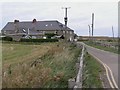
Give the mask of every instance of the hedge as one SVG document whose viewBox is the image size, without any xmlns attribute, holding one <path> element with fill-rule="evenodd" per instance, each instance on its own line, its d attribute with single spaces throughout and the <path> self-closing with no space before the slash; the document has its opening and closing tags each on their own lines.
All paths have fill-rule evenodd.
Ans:
<svg viewBox="0 0 120 90">
<path fill-rule="evenodd" d="M 47 38 L 50 38 L 56 35 L 57 34 L 51 33 L 46 33 L 45 36 L 46 34 Z"/>
<path fill-rule="evenodd" d="M 57 42 L 59 40 L 57 39 L 21 39 L 20 42 Z"/>
<path fill-rule="evenodd" d="M 12 37 L 7 36 L 5 37 L 0 38 L 5 41 L 13 41 Z"/>
</svg>

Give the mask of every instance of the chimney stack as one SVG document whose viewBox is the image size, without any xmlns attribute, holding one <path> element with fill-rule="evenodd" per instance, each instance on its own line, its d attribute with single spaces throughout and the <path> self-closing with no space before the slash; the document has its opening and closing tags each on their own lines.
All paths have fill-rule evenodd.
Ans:
<svg viewBox="0 0 120 90">
<path fill-rule="evenodd" d="M 14 20 L 14 24 L 20 21 L 18 20 Z"/>
<path fill-rule="evenodd" d="M 37 22 L 36 18 L 35 20 L 34 18 L 32 22 L 34 23 Z"/>
</svg>

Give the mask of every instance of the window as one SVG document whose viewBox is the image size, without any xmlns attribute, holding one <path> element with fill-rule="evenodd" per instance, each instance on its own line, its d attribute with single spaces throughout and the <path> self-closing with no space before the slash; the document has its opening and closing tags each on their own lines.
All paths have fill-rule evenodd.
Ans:
<svg viewBox="0 0 120 90">
<path fill-rule="evenodd" d="M 39 33 L 43 33 L 43 31 L 39 30 L 36 31 Z"/>
<path fill-rule="evenodd" d="M 63 27 L 63 25 L 61 24 L 58 25 L 61 27 Z"/>
<path fill-rule="evenodd" d="M 43 35 L 44 34 L 47 32 L 43 31 Z"/>
<path fill-rule="evenodd" d="M 54 34 L 57 34 L 57 31 L 54 31 Z"/>
<path fill-rule="evenodd" d="M 72 31 L 70 31 L 70 34 L 72 34 Z"/>
<path fill-rule="evenodd" d="M 40 33 L 43 33 L 43 31 L 40 31 Z"/>
<path fill-rule="evenodd" d="M 32 36 L 32 39 L 36 39 L 37 37 L 36 36 Z"/>
<path fill-rule="evenodd" d="M 4 34 L 6 34 L 6 31 L 4 31 Z"/>
<path fill-rule="evenodd" d="M 65 33 L 65 31 L 62 32 Z"/>
</svg>

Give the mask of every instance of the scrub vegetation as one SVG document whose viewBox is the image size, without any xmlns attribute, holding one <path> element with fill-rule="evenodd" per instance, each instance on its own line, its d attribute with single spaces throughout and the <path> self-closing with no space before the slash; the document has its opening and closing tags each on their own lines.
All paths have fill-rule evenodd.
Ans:
<svg viewBox="0 0 120 90">
<path fill-rule="evenodd" d="M 102 86 L 102 82 L 100 78 L 100 75 L 103 74 L 102 70 L 101 66 L 102 68 L 101 64 L 90 55 L 87 53 L 86 52 L 84 63 L 85 66 L 83 70 L 83 88 L 104 88 Z"/>
<path fill-rule="evenodd" d="M 10 43 L 3 43 L 2 46 L 2 52 L 3 70 L 3 79 L 2 77 L 3 84 L 3 88 L 67 88 L 68 86 L 68 79 L 73 78 L 76 76 L 75 63 L 77 62 L 77 58 L 79 55 L 81 51 L 81 49 L 76 47 L 76 45 L 69 43 L 58 42 L 54 42 L 52 43 L 44 43 L 36 44 L 32 43 L 32 44 Z"/>
</svg>

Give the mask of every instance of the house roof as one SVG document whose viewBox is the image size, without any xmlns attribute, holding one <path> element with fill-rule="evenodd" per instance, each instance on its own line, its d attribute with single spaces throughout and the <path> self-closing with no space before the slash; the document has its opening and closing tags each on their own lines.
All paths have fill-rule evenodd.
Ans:
<svg viewBox="0 0 120 90">
<path fill-rule="evenodd" d="M 16 26 L 19 30 L 22 29 L 27 29 L 34 30 L 32 29 L 37 30 L 64 30 L 65 29 L 65 25 L 61 23 L 56 20 L 52 20 L 54 21 L 37 21 L 33 23 L 32 21 L 22 22 L 16 22 L 16 24 L 13 22 L 8 22 L 7 25 L 1 30 L 15 30 L 15 24 Z M 73 30 L 68 27 L 67 28 L 67 29 L 68 30 Z"/>
</svg>

